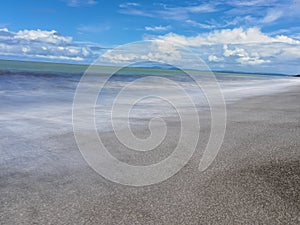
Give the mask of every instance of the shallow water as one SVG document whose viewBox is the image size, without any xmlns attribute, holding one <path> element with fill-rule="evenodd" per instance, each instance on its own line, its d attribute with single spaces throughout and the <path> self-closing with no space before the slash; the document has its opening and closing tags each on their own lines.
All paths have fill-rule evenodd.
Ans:
<svg viewBox="0 0 300 225">
<path fill-rule="evenodd" d="M 0 77 L 0 125 L 9 129 L 18 135 L 30 138 L 62 133 L 72 131 L 72 107 L 74 95 L 78 84 L 82 75 L 74 75 L 63 74 L 47 76 L 40 74 L 16 74 L 2 74 Z M 184 109 L 188 111 L 192 106 L 186 102 L 186 98 L 180 95 L 177 89 L 182 88 L 193 100 L 198 110 L 207 107 L 207 100 L 203 92 L 190 77 L 182 73 L 171 74 L 159 76 L 156 72 L 155 77 L 153 74 L 129 73 L 124 74 L 117 74 L 112 76 L 102 90 L 95 105 L 96 123 L 99 130 L 104 131 L 110 129 L 111 108 L 117 96 L 126 85 L 131 85 L 126 94 L 121 94 L 119 111 L 115 115 L 115 119 L 123 120 L 127 120 L 128 117 L 138 119 L 150 118 L 154 116 L 171 116 L 176 115 L 176 108 Z M 226 103 L 230 103 L 246 97 L 284 91 L 286 87 L 299 84 L 299 79 L 285 76 L 229 74 L 217 74 L 217 79 L 221 91 L 225 97 Z M 214 87 L 212 80 L 208 81 L 203 77 L 199 76 L 201 84 L 207 88 Z M 88 84 L 91 89 L 97 87 L 98 83 L 94 82 L 95 77 L 91 76 Z M 137 101 L 128 115 L 126 108 L 132 105 L 131 100 Z M 132 83 L 142 78 L 148 78 L 146 82 L 139 82 L 133 85 Z M 124 111 L 121 109 L 124 105 Z M 170 79 L 173 83 L 169 83 Z"/>
</svg>

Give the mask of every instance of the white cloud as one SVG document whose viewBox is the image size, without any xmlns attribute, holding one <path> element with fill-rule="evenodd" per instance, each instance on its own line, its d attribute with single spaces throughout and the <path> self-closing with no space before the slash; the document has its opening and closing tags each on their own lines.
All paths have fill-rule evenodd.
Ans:
<svg viewBox="0 0 300 225">
<path fill-rule="evenodd" d="M 286 35 L 278 35 L 272 36 L 264 33 L 258 28 L 255 27 L 247 29 L 240 28 L 230 29 L 225 29 L 204 33 L 194 36 L 186 36 L 173 33 L 157 36 L 157 38 L 167 42 L 174 43 L 191 48 L 192 51 L 198 54 L 201 58 L 206 59 L 208 63 L 222 62 L 222 64 L 229 65 L 234 68 L 238 66 L 246 66 L 244 70 L 248 70 L 250 66 L 258 65 L 271 66 L 273 65 L 273 70 L 276 64 L 293 63 L 300 60 L 300 41 Z"/>
<path fill-rule="evenodd" d="M 141 4 L 134 2 L 125 2 L 127 3 L 123 3 L 118 6 L 121 8 L 126 8 L 132 6 L 138 6 Z"/>
<path fill-rule="evenodd" d="M 223 55 L 227 57 L 234 55 L 236 55 L 242 57 L 248 56 L 248 54 L 244 49 L 240 48 L 236 48 L 233 50 L 229 50 L 227 45 L 224 45 L 224 51 Z"/>
<path fill-rule="evenodd" d="M 157 31 L 157 32 L 169 30 L 171 27 L 170 25 L 166 26 L 162 26 L 160 25 L 158 26 L 146 26 L 145 29 L 147 31 Z"/>
<path fill-rule="evenodd" d="M 245 29 L 241 28 L 229 29 L 217 30 L 212 32 L 199 34 L 199 35 L 191 37 L 187 37 L 183 35 L 173 34 L 175 33 L 170 33 L 164 36 L 159 36 L 159 38 L 166 41 L 170 41 L 187 46 L 215 45 L 216 44 L 244 44 L 267 43 L 274 43 L 278 42 L 292 44 L 300 44 L 300 41 L 291 38 L 287 36 L 282 35 L 278 35 L 274 37 L 269 36 L 261 32 L 259 28 L 254 27 L 254 28 Z"/>
<path fill-rule="evenodd" d="M 223 55 L 226 57 L 235 56 L 239 57 L 235 60 L 240 63 L 243 64 L 255 65 L 259 64 L 266 63 L 270 62 L 270 60 L 264 60 L 259 57 L 259 53 L 257 52 L 248 53 L 245 49 L 237 47 L 232 50 L 228 49 L 228 45 L 224 45 L 224 51 Z"/>
<path fill-rule="evenodd" d="M 268 10 L 266 15 L 261 21 L 261 23 L 269 23 L 273 22 L 277 20 L 281 17 L 282 17 L 284 13 L 283 12 L 283 11 L 276 9 L 272 9 Z"/>
<path fill-rule="evenodd" d="M 64 0 L 67 4 L 69 6 L 73 7 L 88 6 L 96 5 L 98 2 L 94 0 Z"/>
<path fill-rule="evenodd" d="M 120 9 L 118 12 L 129 15 L 142 16 L 154 18 L 159 18 L 169 22 L 171 20 L 180 21 L 181 25 L 185 25 L 186 28 L 190 27 L 191 28 L 195 27 L 197 28 L 210 30 L 231 27 L 249 27 L 258 26 L 262 27 L 270 23 L 279 23 L 283 18 L 291 20 L 292 19 L 297 20 L 300 16 L 299 12 L 300 8 L 300 0 L 288 0 L 284 1 L 278 0 L 236 0 L 230 1 L 218 0 L 216 1 L 205 1 L 205 3 L 192 3 L 187 1 L 181 6 L 174 7 L 176 6 L 170 4 L 162 3 L 145 4 L 145 5 L 133 2 L 124 3 L 119 5 Z M 212 12 L 220 12 L 219 16 L 213 18 L 208 14 Z"/>
<path fill-rule="evenodd" d="M 300 0 L 287 0 L 283 1 L 277 0 L 251 0 L 247 1 L 237 0 L 235 1 L 228 2 L 228 4 L 233 6 L 233 9 L 226 11 L 227 16 L 229 17 L 233 15 L 238 16 L 243 18 L 243 17 L 251 15 L 251 20 L 245 21 L 244 25 L 249 26 L 254 26 L 252 25 L 260 26 L 264 26 L 270 23 L 281 23 L 282 19 L 289 20 L 293 19 L 294 20 L 298 20 L 300 16 L 299 14 L 300 6 Z"/>
<path fill-rule="evenodd" d="M 153 8 L 145 10 L 140 7 L 139 8 L 140 4 L 132 3 L 125 3 L 118 6 L 122 9 L 118 11 L 124 14 L 151 17 L 162 17 L 169 20 L 171 19 L 174 20 L 184 20 L 189 19 L 189 15 L 191 14 L 204 13 L 208 13 L 217 11 L 213 4 L 204 4 L 192 5 L 181 7 L 169 7 L 165 5 L 163 5 L 163 9 L 159 8 L 160 9 Z"/>
<path fill-rule="evenodd" d="M 129 8 L 125 7 L 127 8 L 122 8 L 119 10 L 119 14 L 120 13 L 128 15 L 134 15 L 139 16 L 150 17 L 154 17 L 154 15 L 152 13 L 146 12 L 142 10 L 133 8 Z"/>
<path fill-rule="evenodd" d="M 14 36 L 15 39 L 21 39 L 29 41 L 39 41 L 47 43 L 58 44 L 67 43 L 71 43 L 72 41 L 72 37 L 68 37 L 60 35 L 57 31 L 54 30 L 50 31 L 44 31 L 37 29 L 39 30 L 22 30 L 17 32 Z"/>
<path fill-rule="evenodd" d="M 117 12 L 128 15 L 132 15 L 148 17 L 152 17 L 154 16 L 153 13 L 150 12 L 140 8 L 140 4 L 139 3 L 131 2 L 127 2 L 119 5 L 120 10 Z"/>
<path fill-rule="evenodd" d="M 182 52 L 174 45 L 163 41 L 155 40 L 157 41 L 145 42 L 141 42 L 133 43 L 129 45 L 115 49 L 106 51 L 102 56 L 98 63 L 105 64 L 112 64 L 121 65 L 140 62 L 143 61 L 152 61 L 171 64 L 175 63 L 180 63 L 182 60 Z"/>
<path fill-rule="evenodd" d="M 2 29 L 0 29 L 0 55 L 5 56 L 11 56 L 34 59 L 39 58 L 55 60 L 82 61 L 86 59 L 95 57 L 96 56 L 91 49 L 87 45 L 80 43 L 74 42 L 72 37 L 60 35 L 56 30 L 49 31 L 39 30 L 21 30 L 17 32 L 8 31 L 7 27 Z"/>
<path fill-rule="evenodd" d="M 214 55 L 209 55 L 208 58 L 209 61 L 212 62 L 220 62 L 224 60 L 224 58 L 220 57 L 220 58 Z"/>
<path fill-rule="evenodd" d="M 201 4 L 199 5 L 183 7 L 173 8 L 174 9 L 181 9 L 181 10 L 193 13 L 206 12 L 212 12 L 216 11 L 216 10 L 212 4 Z"/>
<path fill-rule="evenodd" d="M 286 35 L 272 35 L 264 33 L 258 28 L 254 27 L 247 29 L 240 28 L 230 29 L 223 29 L 192 36 L 186 36 L 173 33 L 169 33 L 165 35 L 153 36 L 148 36 L 152 43 L 151 48 L 148 46 L 138 46 L 130 52 L 125 53 L 121 51 L 108 51 L 103 55 L 106 60 L 114 63 L 121 62 L 125 63 L 137 61 L 156 61 L 161 60 L 168 63 L 179 62 L 192 67 L 193 63 L 188 61 L 177 48 L 174 47 L 173 43 L 187 47 L 211 64 L 216 65 L 231 65 L 230 71 L 240 67 L 245 71 L 249 71 L 253 68 L 270 68 L 273 72 L 279 64 L 285 65 L 285 68 L 292 70 L 293 67 L 287 65 L 297 65 L 300 60 L 300 40 Z M 74 61 L 89 61 L 98 57 L 102 50 L 102 48 L 91 43 L 82 43 L 74 41 L 72 37 L 60 35 L 56 30 L 49 31 L 41 30 L 24 30 L 13 32 L 5 28 L 0 29 L 0 55 L 24 58 L 37 59 L 44 59 Z M 150 28 L 154 28 L 162 29 L 158 26 Z"/>
<path fill-rule="evenodd" d="M 262 7 L 269 6 L 274 6 L 277 2 L 278 4 L 279 0 L 246 0 L 248 1 L 240 0 L 233 0 L 235 1 L 230 1 L 229 4 L 235 6 L 247 6 L 245 7 L 254 6 L 264 6 Z"/>
<path fill-rule="evenodd" d="M 185 21 L 186 23 L 191 25 L 195 27 L 198 27 L 204 29 L 211 29 L 216 28 L 216 25 L 208 24 L 200 23 L 193 20 L 188 19 L 188 20 Z"/>
<path fill-rule="evenodd" d="M 294 20 L 299 19 L 300 15 L 299 16 L 300 5 L 300 1 L 298 0 L 274 1 L 274 3 L 269 5 L 271 7 L 267 9 L 265 17 L 261 20 L 259 22 L 265 23 L 269 23 L 274 22 L 279 20 L 279 18 L 289 19 L 293 18 Z"/>
<path fill-rule="evenodd" d="M 199 5 L 180 7 L 166 7 L 162 10 L 158 10 L 154 11 L 154 14 L 157 14 L 155 15 L 160 16 L 166 19 L 180 20 L 183 21 L 188 20 L 190 15 L 193 14 L 204 13 L 208 13 L 217 11 L 217 9 L 211 4 L 199 4 Z"/>
</svg>

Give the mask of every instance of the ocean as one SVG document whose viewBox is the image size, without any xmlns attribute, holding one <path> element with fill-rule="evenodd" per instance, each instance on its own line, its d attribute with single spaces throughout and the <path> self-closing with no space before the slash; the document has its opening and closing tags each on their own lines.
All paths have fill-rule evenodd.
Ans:
<svg viewBox="0 0 300 225">
<path fill-rule="evenodd" d="M 24 62 L 0 61 L 0 124 L 16 135 L 30 138 L 39 137 L 68 132 L 72 132 L 72 108 L 77 87 L 87 66 Z M 130 121 L 134 123 L 154 117 L 176 116 L 179 108 L 188 111 L 192 106 L 184 96 L 180 95 L 185 92 L 199 111 L 209 108 L 206 94 L 190 76 L 180 70 L 144 68 L 126 68 L 110 76 L 100 92 L 99 83 L 104 84 L 104 78 L 111 72 L 109 67 L 100 67 L 96 74 L 89 75 L 86 85 L 87 93 L 91 90 L 99 89 L 100 95 L 91 97 L 96 99 L 95 104 L 91 106 L 95 112 L 95 122 L 99 131 L 106 131 L 111 130 L 112 107 L 117 104 L 117 110 L 113 118 L 120 121 Z M 251 74 L 218 72 L 214 73 L 217 83 L 213 80 L 205 78 L 213 74 L 199 71 L 191 71 L 198 76 L 200 82 L 206 89 L 218 87 L 224 98 L 225 105 L 245 98 L 270 93 L 283 92 L 287 87 L 299 84 L 299 78 L 282 75 Z M 125 86 L 127 91 L 121 93 Z M 115 102 L 118 95 L 119 100 Z"/>
</svg>

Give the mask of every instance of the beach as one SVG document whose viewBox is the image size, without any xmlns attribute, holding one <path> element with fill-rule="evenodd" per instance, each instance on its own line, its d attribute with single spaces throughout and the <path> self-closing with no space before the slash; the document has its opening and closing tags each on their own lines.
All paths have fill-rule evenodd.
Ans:
<svg viewBox="0 0 300 225">
<path fill-rule="evenodd" d="M 282 92 L 244 98 L 227 105 L 227 121 L 225 138 L 217 157 L 206 171 L 200 173 L 198 169 L 203 147 L 209 135 L 209 113 L 202 112 L 200 118 L 201 127 L 200 140 L 196 150 L 190 161 L 176 174 L 167 180 L 157 184 L 141 187 L 133 187 L 117 184 L 105 179 L 88 166 L 77 147 L 73 132 L 69 129 L 61 129 L 59 133 L 43 134 L 44 127 L 35 126 L 37 130 L 27 130 L 27 133 L 41 133 L 33 137 L 18 135 L 17 129 L 21 130 L 16 119 L 14 128 L 5 123 L 5 118 L 1 119 L 0 164 L 0 224 L 300 224 L 300 218 L 300 113 L 300 86 L 284 87 Z M 102 135 L 106 138 L 106 142 L 118 157 L 130 163 L 131 157 L 114 148 L 115 144 L 111 131 L 103 131 Z M 170 118 L 168 123 L 171 134 L 178 129 L 178 123 Z M 148 131 L 140 124 L 136 128 L 140 136 L 147 136 Z M 172 138 L 162 148 L 166 154 L 173 148 Z M 20 118 L 23 124 L 33 122 L 28 118 Z"/>
<path fill-rule="evenodd" d="M 300 24 L 300 0 L 196 1 L 123 1 L 80 0 L 24 1 L 2 1 L 0 21 L 0 225 L 136 225 L 192 225 L 245 225 L 300 225 Z"/>
</svg>

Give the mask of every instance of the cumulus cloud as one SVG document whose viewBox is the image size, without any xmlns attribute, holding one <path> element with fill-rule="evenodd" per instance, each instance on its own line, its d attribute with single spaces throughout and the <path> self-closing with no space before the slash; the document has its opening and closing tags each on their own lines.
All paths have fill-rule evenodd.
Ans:
<svg viewBox="0 0 300 225">
<path fill-rule="evenodd" d="M 209 61 L 212 62 L 220 62 L 224 60 L 223 56 L 222 58 L 221 56 L 220 58 L 214 55 L 209 55 L 208 58 Z"/>
<path fill-rule="evenodd" d="M 86 45 L 74 42 L 72 37 L 62 35 L 54 30 L 49 31 L 41 30 L 22 30 L 15 32 L 10 31 L 6 28 L 2 28 L 4 29 L 0 29 L 0 55 L 5 56 L 11 56 L 27 58 L 36 59 L 38 58 L 56 60 L 79 61 L 83 61 L 87 58 L 93 57 L 94 55 L 93 51 Z"/>
<path fill-rule="evenodd" d="M 216 44 L 244 44 L 267 43 L 275 43 L 277 42 L 291 44 L 300 44 L 300 41 L 291 38 L 287 36 L 282 35 L 278 35 L 274 37 L 269 36 L 261 32 L 259 28 L 253 27 L 254 28 L 242 29 L 244 28 L 226 29 L 218 30 L 207 33 L 203 33 L 196 36 L 188 37 L 183 35 L 179 35 L 174 33 L 170 33 L 164 36 L 159 36 L 159 38 L 164 40 L 173 42 L 187 46 L 215 45 Z"/>
<path fill-rule="evenodd" d="M 255 52 L 250 52 L 252 53 L 247 52 L 245 49 L 237 47 L 232 50 L 228 49 L 227 45 L 224 45 L 224 51 L 223 55 L 226 57 L 234 56 L 238 56 L 237 57 L 236 61 L 241 63 L 242 64 L 256 65 L 258 64 L 267 63 L 271 61 L 269 60 L 265 60 L 260 58 L 259 53 Z"/>
<path fill-rule="evenodd" d="M 30 41 L 38 41 L 46 43 L 54 44 L 58 44 L 71 43 L 72 41 L 72 37 L 63 36 L 58 33 L 58 32 L 54 30 L 50 31 L 44 31 L 37 29 L 39 30 L 23 30 L 19 31 L 13 36 L 15 40 L 16 39 Z M 5 31 L 8 32 L 8 30 Z"/>
<path fill-rule="evenodd" d="M 154 40 L 149 42 L 141 42 L 133 43 L 129 45 L 111 50 L 106 51 L 102 56 L 98 63 L 123 65 L 133 63 L 144 61 L 153 61 L 172 64 L 175 63 L 177 64 L 181 62 L 182 58 L 182 52 L 175 45 L 165 42 L 157 40 Z"/>
<path fill-rule="evenodd" d="M 199 56 L 210 65 L 213 66 L 212 69 L 224 69 L 224 64 L 228 70 L 235 70 L 240 69 L 246 71 L 257 71 L 261 68 L 268 71 L 268 68 L 276 72 L 276 66 L 281 65 L 287 66 L 300 61 L 300 41 L 291 37 L 283 35 L 268 35 L 255 27 L 247 29 L 240 28 L 217 30 L 212 32 L 204 33 L 194 36 L 186 36 L 173 33 L 169 33 L 165 35 L 146 37 L 146 40 L 151 41 L 153 47 L 145 46 L 138 46 L 128 51 L 119 50 L 107 51 L 103 56 L 104 61 L 115 63 L 132 63 L 138 61 L 162 61 L 171 64 L 175 62 L 182 65 L 183 68 L 198 68 L 190 60 L 188 55 L 182 53 L 180 46 L 187 48 Z"/>
<path fill-rule="evenodd" d="M 118 63 L 129 63 L 137 61 L 163 61 L 171 64 L 175 62 L 184 64 L 184 67 L 193 67 L 193 63 L 186 56 L 183 56 L 181 51 L 173 45 L 187 47 L 203 59 L 209 64 L 214 66 L 213 69 L 227 65 L 227 69 L 234 70 L 240 66 L 243 70 L 251 71 L 251 68 L 271 68 L 274 72 L 277 65 L 284 65 L 287 69 L 291 64 L 293 69 L 299 64 L 300 58 L 300 40 L 286 35 L 272 35 L 264 33 L 258 28 L 255 27 L 246 29 L 241 28 L 217 30 L 193 36 L 186 36 L 173 33 L 169 33 L 165 35 L 151 36 L 144 36 L 151 44 L 142 46 L 138 45 L 131 51 L 126 52 L 109 50 L 102 56 L 103 62 Z M 22 30 L 14 32 L 4 28 L 0 30 L 0 55 L 15 58 L 42 59 L 46 59 L 54 61 L 69 61 L 90 62 L 98 57 L 103 52 L 103 48 L 92 43 L 82 43 L 74 41 L 72 37 L 62 35 L 54 30 L 47 31 L 43 30 Z"/>
<path fill-rule="evenodd" d="M 229 29 L 225 29 L 204 33 L 194 36 L 186 36 L 173 33 L 157 36 L 157 38 L 164 41 L 181 45 L 185 47 L 188 47 L 195 52 L 209 63 L 218 64 L 225 64 L 233 66 L 231 67 L 242 65 L 240 66 L 252 66 L 256 65 L 273 66 L 279 63 L 289 65 L 289 63 L 293 63 L 300 60 L 300 40 L 284 35 L 277 35 L 273 36 L 262 32 L 259 28 L 254 27 L 246 29 L 241 28 Z M 250 68 L 245 67 L 246 70 Z"/>
</svg>

